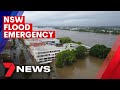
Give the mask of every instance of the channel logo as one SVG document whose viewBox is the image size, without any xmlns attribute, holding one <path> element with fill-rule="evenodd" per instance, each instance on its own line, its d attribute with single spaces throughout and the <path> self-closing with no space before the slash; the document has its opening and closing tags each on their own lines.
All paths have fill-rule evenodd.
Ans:
<svg viewBox="0 0 120 90">
<path fill-rule="evenodd" d="M 12 76 L 12 75 L 14 72 L 15 71 L 18 73 L 19 72 L 23 73 L 28 72 L 26 73 L 33 72 L 42 72 L 49 73 L 51 71 L 50 66 L 15 66 L 15 64 L 11 62 L 4 62 L 3 65 L 5 68 L 6 69 L 8 69 L 4 77 L 8 77 L 7 78 Z"/>
<path fill-rule="evenodd" d="M 11 77 L 15 69 L 15 67 L 14 63 L 8 62 L 7 62 L 3 63 L 3 64 L 6 69 L 8 69 L 8 70 L 5 75 L 5 77 Z"/>
</svg>

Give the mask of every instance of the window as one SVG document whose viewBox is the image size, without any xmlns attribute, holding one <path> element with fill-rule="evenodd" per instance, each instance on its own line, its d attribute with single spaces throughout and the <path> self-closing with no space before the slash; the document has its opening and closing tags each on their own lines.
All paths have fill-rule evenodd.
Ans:
<svg viewBox="0 0 120 90">
<path fill-rule="evenodd" d="M 51 59 L 51 57 L 47 58 L 50 59 Z"/>
<path fill-rule="evenodd" d="M 58 52 L 60 51 L 59 49 Z"/>
<path fill-rule="evenodd" d="M 46 60 L 48 58 L 43 58 Z"/>
<path fill-rule="evenodd" d="M 50 54 L 53 56 L 55 54 Z"/>
</svg>

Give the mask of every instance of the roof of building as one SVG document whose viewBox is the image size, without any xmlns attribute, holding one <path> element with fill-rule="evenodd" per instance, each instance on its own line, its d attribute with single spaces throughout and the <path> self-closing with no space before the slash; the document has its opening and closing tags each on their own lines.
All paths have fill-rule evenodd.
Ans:
<svg viewBox="0 0 120 90">
<path fill-rule="evenodd" d="M 59 39 L 53 38 L 55 39 L 51 38 L 49 39 L 39 39 L 42 41 L 59 41 Z"/>
<path fill-rule="evenodd" d="M 45 43 L 30 43 L 30 46 L 38 47 L 39 46 L 45 46 Z"/>
<path fill-rule="evenodd" d="M 44 51 L 57 50 L 63 50 L 65 48 L 63 47 L 57 47 L 53 45 L 44 45 L 46 46 L 42 46 L 34 47 L 34 50 L 39 51 Z M 32 48 L 33 48 L 33 47 L 32 46 Z"/>
</svg>

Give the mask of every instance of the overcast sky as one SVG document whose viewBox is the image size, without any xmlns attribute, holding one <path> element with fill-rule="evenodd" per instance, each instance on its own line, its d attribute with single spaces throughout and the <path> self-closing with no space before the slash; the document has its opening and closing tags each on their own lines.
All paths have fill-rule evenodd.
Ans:
<svg viewBox="0 0 120 90">
<path fill-rule="evenodd" d="M 34 25 L 38 25 L 43 26 L 41 25 L 49 26 L 47 25 L 52 26 L 50 25 L 55 26 L 110 26 L 119 25 L 120 27 L 120 11 L 25 11 L 23 15 L 24 17 L 25 15 L 26 22 L 31 23 Z"/>
</svg>

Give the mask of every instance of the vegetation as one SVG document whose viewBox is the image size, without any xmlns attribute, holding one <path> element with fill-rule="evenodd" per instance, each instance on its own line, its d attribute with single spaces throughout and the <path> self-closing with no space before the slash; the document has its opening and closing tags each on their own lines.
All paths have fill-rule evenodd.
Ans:
<svg viewBox="0 0 120 90">
<path fill-rule="evenodd" d="M 1 54 L 0 56 L 0 60 L 3 60 L 5 62 L 11 62 L 12 61 L 9 55 L 7 54 Z"/>
<path fill-rule="evenodd" d="M 26 62 L 23 50 L 21 48 L 20 59 L 20 64 L 22 64 L 22 65 L 26 63 Z"/>
<path fill-rule="evenodd" d="M 120 30 L 116 30 L 111 33 L 113 34 L 120 34 Z"/>
<path fill-rule="evenodd" d="M 79 46 L 78 48 L 77 46 L 75 53 L 76 51 L 76 56 L 77 58 L 81 58 L 85 57 L 87 49 L 83 46 Z"/>
<path fill-rule="evenodd" d="M 13 46 L 15 46 L 15 39 L 13 39 Z"/>
<path fill-rule="evenodd" d="M 69 51 L 71 50 L 66 50 L 61 52 L 56 55 L 56 59 L 57 57 L 56 62 L 56 67 L 61 68 L 65 66 L 63 65 L 67 65 L 71 64 L 76 61 L 77 58 L 81 58 L 85 57 L 85 54 L 87 50 L 84 46 L 80 46 L 75 49 L 77 50 L 73 50 Z"/>
<path fill-rule="evenodd" d="M 84 29 L 80 29 L 76 31 L 83 32 L 91 32 L 88 30 Z"/>
<path fill-rule="evenodd" d="M 87 49 L 83 46 L 79 46 L 75 49 L 77 50 L 71 50 L 73 51 L 68 50 L 64 51 L 61 52 L 56 55 L 56 67 L 61 68 L 65 66 L 66 65 L 72 64 L 72 63 L 76 61 L 76 59 L 83 58 L 86 56 Z M 105 45 L 101 45 L 97 44 L 98 45 L 93 46 L 90 50 L 89 54 L 92 56 L 99 57 L 97 58 L 102 58 L 103 59 L 104 57 L 105 59 L 108 54 L 111 48 L 106 47 Z"/>
<path fill-rule="evenodd" d="M 79 42 L 72 41 L 72 43 L 75 43 L 80 45 L 81 44 L 83 43 Z"/>
<path fill-rule="evenodd" d="M 19 40 L 21 41 L 24 46 L 25 44 L 23 39 L 22 39 Z"/>
<path fill-rule="evenodd" d="M 5 49 L 10 49 L 11 47 L 11 42 L 9 40 L 5 46 Z"/>
<path fill-rule="evenodd" d="M 76 59 L 75 51 L 74 50 L 70 51 L 71 50 L 65 50 L 67 51 L 63 51 L 57 54 L 56 57 L 57 58 L 56 63 L 56 67 L 60 67 L 58 68 L 64 67 L 64 65 L 72 64 L 72 61 L 73 63 Z"/>
<path fill-rule="evenodd" d="M 100 33 L 107 34 L 111 33 L 112 34 L 117 34 L 115 35 L 120 34 L 120 30 L 114 30 L 110 29 L 110 31 L 107 27 L 107 29 L 103 28 L 92 28 L 90 29 L 85 29 L 73 30 L 76 31 L 83 32 L 87 32 Z"/>
<path fill-rule="evenodd" d="M 90 53 L 89 54 L 96 57 L 101 58 L 106 58 L 106 57 L 108 54 L 110 50 L 110 48 L 108 48 L 104 45 L 100 45 L 98 44 L 94 46 L 90 49 Z"/>
<path fill-rule="evenodd" d="M 16 45 L 15 39 L 13 39 L 13 42 L 11 43 L 13 43 L 11 47 L 11 48 L 16 49 L 17 48 Z"/>
<path fill-rule="evenodd" d="M 60 43 L 64 44 L 65 43 L 71 43 L 72 42 L 71 38 L 67 37 L 62 37 L 64 38 L 60 38 Z"/>
</svg>

